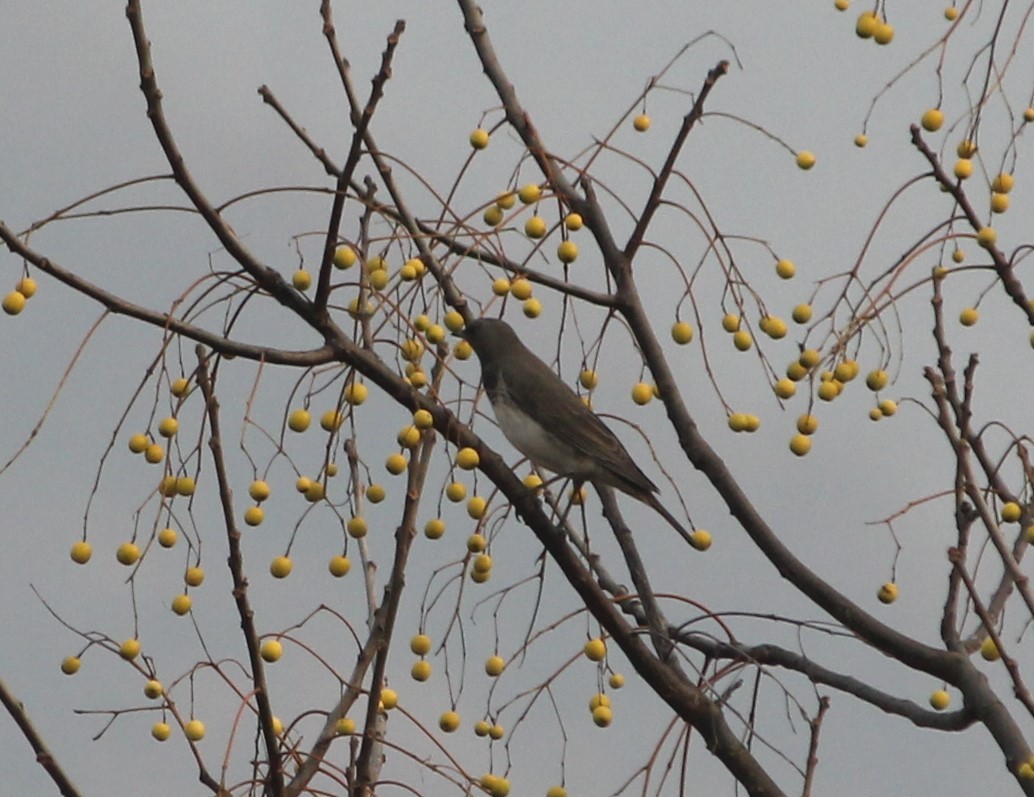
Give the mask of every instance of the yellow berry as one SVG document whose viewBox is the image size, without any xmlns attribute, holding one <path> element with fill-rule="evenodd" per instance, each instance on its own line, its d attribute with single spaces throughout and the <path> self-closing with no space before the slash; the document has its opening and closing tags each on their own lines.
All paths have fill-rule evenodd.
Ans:
<svg viewBox="0 0 1034 797">
<path fill-rule="evenodd" d="M 568 240 L 560 243 L 557 250 L 557 257 L 561 262 L 566 264 L 574 262 L 577 259 L 579 252 L 578 246 L 572 241 Z"/>
<path fill-rule="evenodd" d="M 351 563 L 347 556 L 341 555 L 335 555 L 330 560 L 328 564 L 328 570 L 333 576 L 339 578 L 347 575 L 351 568 Z"/>
<path fill-rule="evenodd" d="M 934 691 L 930 696 L 929 701 L 932 708 L 938 711 L 943 711 L 950 705 L 950 694 L 944 689 Z"/>
<path fill-rule="evenodd" d="M 978 232 L 977 237 L 977 241 L 980 246 L 986 249 L 990 249 L 996 244 L 997 238 L 997 233 L 993 227 L 983 227 Z"/>
<path fill-rule="evenodd" d="M 603 706 L 599 706 L 592 711 L 593 722 L 599 727 L 606 727 L 611 724 L 613 717 L 613 713 L 610 707 Z"/>
<path fill-rule="evenodd" d="M 509 280 L 505 278 L 496 278 L 492 284 L 492 292 L 497 296 L 504 296 L 511 291 L 511 284 Z"/>
<path fill-rule="evenodd" d="M 886 417 L 893 416 L 897 410 L 897 406 L 896 402 L 890 399 L 886 399 L 879 402 L 878 407 L 882 415 Z"/>
<path fill-rule="evenodd" d="M 438 517 L 427 522 L 424 528 L 424 534 L 429 539 L 438 539 L 445 533 L 445 523 Z"/>
<path fill-rule="evenodd" d="M 504 220 L 504 211 L 497 205 L 491 205 L 483 212 L 483 221 L 489 226 L 496 227 Z"/>
<path fill-rule="evenodd" d="M 894 582 L 885 582 L 879 589 L 877 593 L 878 600 L 885 604 L 890 604 L 897 600 L 899 593 L 899 588 Z"/>
<path fill-rule="evenodd" d="M 159 423 L 158 430 L 162 437 L 171 438 L 178 432 L 178 422 L 176 418 L 172 417 L 166 417 Z"/>
<path fill-rule="evenodd" d="M 690 534 L 691 544 L 696 550 L 703 551 L 708 550 L 712 544 L 712 536 L 708 531 L 701 529 L 696 529 Z"/>
<path fill-rule="evenodd" d="M 516 300 L 524 301 L 531 297 L 533 287 L 531 282 L 524 278 L 518 278 L 511 283 L 510 288 L 510 292 Z"/>
<path fill-rule="evenodd" d="M 854 141 L 855 146 L 859 148 L 864 148 L 866 145 L 867 147 L 868 139 L 867 135 L 860 133 L 855 136 Z"/>
<path fill-rule="evenodd" d="M 879 20 L 875 13 L 871 9 L 861 13 L 856 22 L 856 34 L 861 38 L 865 39 L 873 37 L 879 24 Z"/>
<path fill-rule="evenodd" d="M 877 44 L 884 45 L 888 44 L 893 40 L 894 34 L 894 26 L 884 20 L 880 20 L 873 37 Z"/>
<path fill-rule="evenodd" d="M 547 225 L 544 219 L 539 216 L 533 216 L 525 222 L 525 234 L 529 237 L 535 239 L 542 238 L 546 233 L 547 229 Z"/>
<path fill-rule="evenodd" d="M 203 568 L 196 566 L 192 566 L 187 569 L 184 576 L 184 580 L 187 585 L 191 587 L 198 587 L 203 583 L 205 575 Z"/>
<path fill-rule="evenodd" d="M 392 689 L 386 687 L 381 690 L 381 694 L 380 698 L 381 704 L 385 710 L 393 710 L 398 704 L 398 694 Z"/>
<path fill-rule="evenodd" d="M 779 398 L 787 399 L 796 394 L 797 386 L 793 380 L 789 378 L 785 378 L 777 381 L 774 387 L 774 391 Z"/>
<path fill-rule="evenodd" d="M 577 231 L 582 228 L 584 223 L 581 215 L 575 212 L 570 212 L 565 218 L 565 226 L 570 231 Z"/>
<path fill-rule="evenodd" d="M 495 201 L 497 205 L 504 210 L 509 210 L 515 206 L 517 199 L 517 195 L 513 192 L 508 191 L 499 194 Z"/>
<path fill-rule="evenodd" d="M 517 196 L 523 204 L 532 204 L 538 201 L 542 195 L 542 190 L 537 184 L 527 184 L 518 191 Z"/>
<path fill-rule="evenodd" d="M 139 640 L 135 639 L 126 639 L 121 645 L 119 651 L 119 655 L 124 659 L 128 661 L 134 660 L 139 654 L 141 647 Z"/>
<path fill-rule="evenodd" d="M 348 246 L 339 246 L 335 251 L 333 259 L 334 266 L 339 269 L 347 269 L 354 265 L 357 260 L 357 254 Z"/>
<path fill-rule="evenodd" d="M 260 647 L 260 655 L 263 660 L 269 663 L 275 663 L 282 657 L 283 651 L 283 647 L 281 642 L 275 639 L 268 639 L 263 641 Z"/>
<path fill-rule="evenodd" d="M 739 330 L 741 321 L 738 315 L 729 313 L 725 315 L 722 320 L 722 324 L 723 328 L 726 332 L 733 333 Z"/>
<path fill-rule="evenodd" d="M 417 661 L 412 665 L 411 672 L 411 677 L 416 681 L 421 682 L 425 682 L 430 678 L 432 670 L 432 665 L 426 660 L 422 659 Z"/>
<path fill-rule="evenodd" d="M 477 128 L 469 135 L 469 141 L 472 147 L 476 150 L 483 150 L 488 146 L 490 137 L 488 131 L 482 128 Z"/>
<path fill-rule="evenodd" d="M 1015 182 L 1013 175 L 1004 172 L 999 174 L 993 179 L 991 187 L 992 191 L 1002 194 L 1008 194 L 1013 189 Z"/>
<path fill-rule="evenodd" d="M 533 297 L 526 300 L 522 306 L 522 311 L 527 318 L 536 318 L 541 314 L 542 308 L 542 304 L 538 299 Z"/>
<path fill-rule="evenodd" d="M 1008 523 L 1012 523 L 1019 522 L 1022 512 L 1021 506 L 1015 502 L 1007 502 L 1002 505 L 1001 510 L 1001 521 Z"/>
<path fill-rule="evenodd" d="M 466 486 L 460 482 L 453 482 L 448 485 L 445 492 L 448 499 L 455 503 L 459 503 L 465 499 L 467 492 Z"/>
<path fill-rule="evenodd" d="M 873 391 L 878 391 L 884 389 L 888 383 L 889 377 L 885 370 L 878 369 L 870 372 L 866 378 L 866 384 L 869 389 Z"/>
<path fill-rule="evenodd" d="M 790 445 L 790 449 L 796 456 L 804 456 L 810 452 L 812 444 L 810 437 L 804 434 L 799 433 L 791 438 Z"/>
<path fill-rule="evenodd" d="M 15 290 L 19 293 L 26 299 L 30 299 L 36 294 L 38 287 L 37 283 L 32 277 L 26 276 L 21 278 L 15 286 Z"/>
<path fill-rule="evenodd" d="M 991 194 L 990 203 L 990 208 L 993 213 L 1001 214 L 1007 211 L 1009 207 L 1010 201 L 1007 194 L 995 192 Z"/>
<path fill-rule="evenodd" d="M 983 658 L 988 661 L 997 661 L 1002 656 L 995 642 L 988 636 L 983 642 L 980 648 L 980 653 Z"/>
<path fill-rule="evenodd" d="M 944 114 L 939 108 L 933 108 L 926 111 L 921 118 L 922 127 L 927 131 L 934 132 L 940 129 L 944 121 Z"/>
<path fill-rule="evenodd" d="M 803 170 L 809 170 L 816 164 L 816 157 L 811 151 L 800 151 L 796 157 L 796 162 L 799 168 Z"/>
<path fill-rule="evenodd" d="M 171 548 L 176 544 L 178 537 L 176 530 L 172 528 L 164 528 L 157 533 L 157 540 L 160 546 L 164 548 Z"/>
<path fill-rule="evenodd" d="M 739 330 L 733 334 L 733 342 L 735 347 L 740 351 L 747 351 L 753 346 L 753 340 L 749 332 L 745 330 Z"/>
<path fill-rule="evenodd" d="M 290 558 L 286 556 L 278 556 L 273 559 L 270 566 L 270 572 L 275 578 L 280 579 L 286 578 L 292 572 L 293 564 Z"/>
<path fill-rule="evenodd" d="M 16 290 L 6 294 L 2 301 L 2 309 L 9 315 L 18 315 L 24 308 L 26 301 L 25 295 Z"/>
<path fill-rule="evenodd" d="M 953 6 L 950 6 L 945 9 L 944 14 L 945 18 L 949 21 L 953 21 L 957 18 L 958 14 L 957 8 Z"/>
<path fill-rule="evenodd" d="M 636 131 L 640 132 L 644 132 L 648 130 L 651 124 L 651 118 L 645 114 L 638 114 L 633 120 L 633 126 Z"/>
<path fill-rule="evenodd" d="M 306 269 L 297 269 L 292 276 L 292 283 L 295 288 L 300 291 L 306 291 L 312 286 L 312 276 Z"/>
<path fill-rule="evenodd" d="M 647 383 L 641 382 L 634 386 L 631 393 L 633 401 L 638 405 L 642 406 L 650 402 L 653 398 L 653 389 L 651 385 Z"/>
<path fill-rule="evenodd" d="M 386 468 L 388 472 L 394 475 L 398 475 L 402 473 L 406 470 L 408 464 L 406 459 L 402 454 L 394 453 L 387 458 L 386 463 Z"/>
<path fill-rule="evenodd" d="M 184 733 L 187 739 L 193 742 L 199 741 L 204 737 L 206 729 L 204 723 L 195 719 L 188 722 L 184 725 Z"/>
<path fill-rule="evenodd" d="M 432 645 L 432 641 L 430 637 L 421 633 L 412 637 L 410 641 L 410 649 L 415 655 L 423 656 L 430 652 Z"/>
<path fill-rule="evenodd" d="M 290 413 L 288 417 L 288 427 L 295 432 L 304 432 L 309 426 L 311 422 L 311 415 L 305 408 L 298 408 Z"/>
<path fill-rule="evenodd" d="M 464 447 L 457 452 L 456 459 L 456 465 L 463 470 L 474 470 L 479 464 L 480 459 L 478 453 L 475 449 L 468 447 Z"/>
<path fill-rule="evenodd" d="M 358 382 L 352 382 L 346 386 L 342 394 L 343 400 L 347 403 L 354 406 L 358 406 L 364 403 L 368 396 L 368 389 L 365 384 Z"/>
<path fill-rule="evenodd" d="M 584 644 L 583 651 L 586 657 L 590 660 L 596 662 L 602 661 L 606 655 L 606 644 L 602 638 L 594 638 Z"/>
<path fill-rule="evenodd" d="M 972 175 L 973 169 L 973 165 L 971 160 L 967 158 L 959 158 L 956 162 L 953 170 L 956 177 L 961 180 L 967 179 Z"/>
<path fill-rule="evenodd" d="M 804 324 L 811 320 L 813 312 L 811 305 L 802 303 L 795 306 L 792 312 L 792 317 L 795 322 L 799 324 Z"/>
<path fill-rule="evenodd" d="M 70 556 L 73 561 L 78 564 L 86 564 L 90 559 L 92 555 L 92 547 L 87 541 L 80 541 L 73 544 L 70 551 Z"/>
<path fill-rule="evenodd" d="M 780 259 L 776 265 L 776 272 L 779 277 L 783 279 L 791 279 L 796 274 L 796 268 L 794 263 L 787 259 Z"/>
<path fill-rule="evenodd" d="M 482 496 L 472 496 L 467 503 L 467 510 L 468 516 L 475 520 L 480 519 L 484 516 L 487 506 L 487 502 Z"/>
<path fill-rule="evenodd" d="M 598 374 L 593 370 L 587 369 L 580 372 L 579 381 L 582 387 L 589 390 L 594 389 L 599 383 Z"/>
<path fill-rule="evenodd" d="M 341 735 L 350 735 L 354 733 L 356 728 L 355 721 L 352 719 L 347 717 L 343 717 L 337 720 L 335 728 L 336 732 Z"/>
<path fill-rule="evenodd" d="M 471 534 L 466 543 L 467 550 L 472 553 L 479 553 L 485 550 L 487 546 L 487 539 L 481 534 Z"/>
<path fill-rule="evenodd" d="M 961 324 L 968 327 L 976 324 L 979 318 L 979 313 L 977 309 L 972 307 L 968 307 L 961 311 L 959 318 Z"/>
<path fill-rule="evenodd" d="M 180 616 L 186 615 L 191 610 L 192 604 L 192 600 L 189 595 L 183 594 L 182 593 L 175 596 L 171 604 L 171 608 L 174 613 Z"/>
<path fill-rule="evenodd" d="M 347 534 L 355 539 L 360 539 L 366 536 L 368 532 L 368 525 L 365 519 L 360 516 L 355 516 L 350 518 L 346 525 Z"/>
<path fill-rule="evenodd" d="M 264 521 L 264 511 L 261 507 L 256 505 L 245 510 L 244 515 L 245 523 L 250 526 L 258 526 Z"/>
<path fill-rule="evenodd" d="M 505 661 L 500 655 L 493 655 L 486 660 L 485 667 L 485 673 L 491 677 L 496 677 L 502 673 L 505 667 Z"/>
<path fill-rule="evenodd" d="M 672 327 L 671 334 L 674 341 L 681 345 L 689 344 L 692 340 L 694 335 L 694 330 L 691 324 L 685 321 L 678 321 Z"/>
<path fill-rule="evenodd" d="M 140 558 L 140 549 L 134 542 L 125 542 L 120 545 L 116 552 L 117 561 L 122 564 L 128 566 L 132 565 Z"/>
</svg>

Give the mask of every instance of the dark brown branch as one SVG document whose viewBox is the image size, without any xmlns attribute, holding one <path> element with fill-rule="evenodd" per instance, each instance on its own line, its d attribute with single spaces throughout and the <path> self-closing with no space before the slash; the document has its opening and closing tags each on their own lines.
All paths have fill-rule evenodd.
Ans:
<svg viewBox="0 0 1034 797">
<path fill-rule="evenodd" d="M 218 403 L 208 369 L 208 352 L 200 345 L 197 350 L 197 383 L 205 400 L 205 408 L 211 430 L 209 443 L 218 485 L 229 552 L 227 561 L 233 582 L 233 594 L 248 655 L 261 729 L 269 760 L 268 778 L 272 797 L 284 797 L 284 783 L 280 759 L 279 740 L 273 728 L 273 715 L 266 681 L 264 664 L 260 654 L 260 644 L 254 621 L 254 613 L 248 598 L 248 583 L 245 573 L 240 541 L 240 532 L 236 525 L 236 514 L 233 509 L 232 490 L 226 469 L 222 445 Z"/>
<path fill-rule="evenodd" d="M 31 721 L 23 705 L 8 689 L 4 681 L 0 678 L 0 700 L 36 754 L 36 759 L 54 782 L 63 797 L 83 797 L 81 793 L 66 774 Z"/>
</svg>

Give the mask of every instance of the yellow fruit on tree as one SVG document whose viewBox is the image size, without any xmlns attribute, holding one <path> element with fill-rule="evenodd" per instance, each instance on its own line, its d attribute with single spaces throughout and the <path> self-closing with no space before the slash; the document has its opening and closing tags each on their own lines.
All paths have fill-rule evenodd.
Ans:
<svg viewBox="0 0 1034 797">
<path fill-rule="evenodd" d="M 192 609 L 192 600 L 189 595 L 183 594 L 182 593 L 175 596 L 171 604 L 172 611 L 176 614 L 180 616 L 186 615 Z"/>
<path fill-rule="evenodd" d="M 117 561 L 122 564 L 128 566 L 133 565 L 140 558 L 140 549 L 134 542 L 125 542 L 120 545 L 116 552 Z"/>
<path fill-rule="evenodd" d="M 311 415 L 305 408 L 299 408 L 292 411 L 288 418 L 288 426 L 292 431 L 300 433 L 306 431 L 311 422 Z"/>
<path fill-rule="evenodd" d="M 678 321 L 673 326 L 671 332 L 672 337 L 675 342 L 681 345 L 687 344 L 691 342 L 694 335 L 694 331 L 692 326 L 689 322 L 683 321 Z"/>
<path fill-rule="evenodd" d="M 270 572 L 275 578 L 280 579 L 286 578 L 292 572 L 293 564 L 290 558 L 286 556 L 278 556 L 273 559 L 270 566 Z"/>
<path fill-rule="evenodd" d="M 861 13 L 856 22 L 856 34 L 861 38 L 865 39 L 873 37 L 879 24 L 879 20 L 875 13 L 871 9 Z"/>
<path fill-rule="evenodd" d="M 605 658 L 606 654 L 606 644 L 602 638 L 594 638 L 585 643 L 583 650 L 586 657 L 592 661 L 599 662 Z"/>
<path fill-rule="evenodd" d="M 124 660 L 131 661 L 139 655 L 141 649 L 141 645 L 138 639 L 126 639 L 121 645 L 119 650 L 119 654 Z"/>
<path fill-rule="evenodd" d="M 422 659 L 417 661 L 412 665 L 411 672 L 411 677 L 418 682 L 425 682 L 430 678 L 432 670 L 432 665 L 426 660 Z"/>
<path fill-rule="evenodd" d="M 1022 508 L 1018 503 L 1009 501 L 1003 504 L 1001 508 L 1001 521 L 1008 523 L 1013 523 L 1020 521 L 1022 513 Z"/>
<path fill-rule="evenodd" d="M 480 459 L 478 452 L 474 449 L 469 447 L 464 447 L 457 452 L 456 459 L 456 465 L 463 470 L 472 470 L 478 467 Z"/>
<path fill-rule="evenodd" d="M 439 518 L 431 519 L 425 524 L 424 531 L 425 537 L 432 540 L 441 538 L 445 531 L 445 523 Z"/>
<path fill-rule="evenodd" d="M 787 259 L 780 259 L 776 265 L 776 272 L 779 277 L 783 279 L 790 279 L 794 277 L 796 270 L 794 263 Z"/>
<path fill-rule="evenodd" d="M 451 710 L 443 713 L 439 719 L 439 726 L 442 731 L 446 733 L 451 733 L 460 727 L 461 719 L 457 712 Z"/>
<path fill-rule="evenodd" d="M 477 128 L 469 135 L 469 141 L 472 147 L 476 150 L 483 150 L 489 145 L 490 135 L 488 131 L 482 128 Z"/>
<path fill-rule="evenodd" d="M 260 655 L 263 660 L 269 663 L 277 662 L 282 657 L 283 651 L 283 647 L 281 642 L 275 639 L 268 639 L 263 641 L 260 647 Z"/>
<path fill-rule="evenodd" d="M 796 162 L 799 168 L 803 170 L 809 170 L 816 164 L 816 157 L 811 151 L 800 151 L 796 157 Z"/>
<path fill-rule="evenodd" d="M 791 438 L 790 445 L 790 449 L 796 456 L 804 456 L 810 452 L 812 444 L 810 437 L 799 433 Z"/>
<path fill-rule="evenodd" d="M 138 433 L 131 436 L 128 442 L 129 449 L 132 453 L 139 454 L 145 452 L 150 442 L 148 437 L 142 433 Z"/>
<path fill-rule="evenodd" d="M 535 239 L 542 238 L 546 233 L 547 229 L 547 225 L 544 219 L 539 216 L 533 216 L 525 222 L 525 234 L 529 237 Z"/>
<path fill-rule="evenodd" d="M 204 723 L 199 720 L 194 719 L 186 723 L 184 727 L 184 733 L 187 739 L 193 742 L 199 741 L 204 737 L 206 729 Z"/>
<path fill-rule="evenodd" d="M 897 600 L 899 593 L 899 588 L 894 582 L 885 582 L 879 589 L 877 593 L 878 600 L 885 604 L 890 604 Z"/>
<path fill-rule="evenodd" d="M 532 204 L 538 201 L 542 195 L 542 190 L 537 184 L 527 184 L 518 190 L 518 197 L 523 204 Z"/>
<path fill-rule="evenodd" d="M 928 131 L 933 132 L 939 130 L 943 124 L 944 120 L 944 113 L 938 108 L 934 108 L 926 111 L 921 118 L 922 127 Z"/>
<path fill-rule="evenodd" d="M 938 711 L 943 711 L 950 705 L 950 694 L 944 689 L 934 691 L 930 696 L 929 701 L 932 708 Z"/>
<path fill-rule="evenodd" d="M 86 564 L 90 559 L 92 555 L 92 547 L 87 541 L 79 541 L 71 545 L 70 556 L 73 561 L 78 564 Z"/>
<path fill-rule="evenodd" d="M 24 308 L 26 301 L 25 295 L 16 290 L 5 295 L 2 301 L 2 309 L 9 315 L 13 316 L 19 314 Z"/>
<path fill-rule="evenodd" d="M 505 667 L 505 661 L 500 655 L 493 655 L 486 660 L 485 667 L 486 674 L 492 677 L 496 677 L 502 673 Z"/>
<path fill-rule="evenodd" d="M 633 126 L 636 131 L 641 132 L 647 131 L 651 125 L 651 118 L 645 114 L 638 114 L 633 120 Z"/>
</svg>

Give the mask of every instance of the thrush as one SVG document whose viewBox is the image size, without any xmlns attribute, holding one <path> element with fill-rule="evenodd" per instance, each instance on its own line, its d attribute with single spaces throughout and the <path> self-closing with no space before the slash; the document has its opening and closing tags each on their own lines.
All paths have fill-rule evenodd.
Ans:
<svg viewBox="0 0 1034 797">
<path fill-rule="evenodd" d="M 646 504 L 657 512 L 691 544 L 695 545 L 691 535 L 657 499 L 658 488 L 643 472 L 614 433 L 550 367 L 525 346 L 513 329 L 504 321 L 486 318 L 473 321 L 456 334 L 469 342 L 480 361 L 483 383 L 499 427 L 510 443 L 536 465 L 578 483 L 588 482 L 615 488 Z"/>
</svg>

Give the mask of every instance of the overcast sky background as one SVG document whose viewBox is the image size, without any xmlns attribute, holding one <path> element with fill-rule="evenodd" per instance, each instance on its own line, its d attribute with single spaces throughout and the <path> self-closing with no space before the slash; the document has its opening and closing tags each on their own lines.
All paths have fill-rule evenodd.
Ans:
<svg viewBox="0 0 1034 797">
<path fill-rule="evenodd" d="M 819 159 L 811 173 L 797 170 L 791 154 L 747 126 L 714 116 L 695 130 L 680 160 L 725 233 L 759 237 L 798 264 L 798 279 L 780 284 L 762 247 L 736 243 L 740 264 L 780 315 L 808 297 L 816 281 L 851 268 L 884 201 L 924 164 L 908 141 L 908 125 L 939 100 L 932 61 L 899 82 L 875 108 L 865 151 L 852 146 L 874 94 L 947 28 L 937 3 L 895 4 L 896 40 L 884 49 L 854 37 L 855 8 L 842 15 L 830 3 L 503 3 L 484 0 L 486 22 L 505 68 L 550 150 L 571 157 L 608 132 L 649 80 L 684 44 L 711 29 L 721 33 L 696 45 L 663 80 L 666 85 L 693 92 L 720 58 L 734 61 L 707 108 L 748 119 Z M 153 714 L 125 717 L 95 743 L 105 718 L 74 716 L 72 710 L 142 705 L 139 679 L 116 659 L 90 652 L 76 678 L 62 677 L 58 663 L 82 644 L 50 617 L 29 589 L 33 584 L 71 624 L 122 638 L 132 636 L 133 615 L 113 549 L 128 536 L 156 475 L 125 451 L 125 439 L 169 406 L 150 386 L 115 439 L 88 522 L 95 561 L 76 569 L 66 553 L 79 534 L 99 459 L 160 341 L 160 335 L 123 319 L 108 319 L 87 348 L 35 444 L 0 480 L 5 550 L 0 560 L 0 605 L 4 606 L 0 675 L 23 702 L 66 770 L 87 794 L 197 793 L 196 770 L 180 737 L 159 746 L 148 736 Z M 726 432 L 723 408 L 705 377 L 699 342 L 671 353 L 692 412 L 760 508 L 798 555 L 867 609 L 925 640 L 935 643 L 952 527 L 950 502 L 932 503 L 900 521 L 902 601 L 887 609 L 875 602 L 876 587 L 890 578 L 895 546 L 884 528 L 866 525 L 951 484 L 951 455 L 924 412 L 904 399 L 928 395 L 920 369 L 931 360 L 929 292 L 917 291 L 902 306 L 903 339 L 893 336 L 901 414 L 877 425 L 866 420 L 872 397 L 858 385 L 824 412 L 812 455 L 798 462 L 785 449 L 802 400 L 779 409 L 754 358 L 732 355 L 722 335 L 717 278 L 703 278 L 696 296 L 712 364 L 731 406 L 763 416 L 763 429 L 752 437 Z M 328 186 L 320 167 L 255 93 L 265 83 L 339 163 L 351 136 L 345 104 L 321 32 L 316 3 L 144 2 L 144 14 L 167 115 L 193 175 L 216 202 L 265 186 Z M 130 33 L 121 3 L 20 3 L 6 9 L 0 58 L 0 218 L 16 230 L 101 187 L 168 170 L 144 113 Z M 497 103 L 452 3 L 336 3 L 337 31 L 364 97 L 395 18 L 408 22 L 373 129 L 381 148 L 410 164 L 443 195 L 468 156 L 467 135 Z M 823 735 L 817 794 L 1003 793 L 1016 789 L 984 733 L 926 733 L 835 693 Z M 169 212 L 65 222 L 32 237 L 39 250 L 104 287 L 162 310 L 210 265 L 230 265 L 195 218 Z M 651 438 L 699 523 L 716 536 L 707 558 L 687 554 L 647 511 L 627 506 L 628 516 L 658 536 L 643 547 L 661 588 L 680 592 L 718 611 L 763 611 L 820 619 L 748 544 L 699 475 L 679 470 L 673 443 L 662 432 Z M 5 461 L 27 437 L 99 309 L 38 273 L 40 291 L 19 318 L 1 318 L 0 459 Z M 611 793 L 645 759 L 668 718 L 668 711 L 634 682 L 616 701 L 617 721 L 607 732 L 593 728 L 584 707 L 596 680 L 586 661 L 560 681 L 572 703 L 566 767 L 570 795 Z M 282 550 L 303 506 L 285 502 L 246 544 L 261 629 L 270 632 L 296 621 L 321 601 L 362 602 L 359 578 L 334 583 L 324 569 L 334 530 L 303 525 L 293 579 L 273 584 L 265 564 Z M 1027 327 L 995 288 L 982 301 L 982 324 L 952 333 L 957 352 L 981 351 L 981 412 L 1030 429 Z M 288 275 L 298 264 L 291 236 L 324 228 L 328 203 L 323 195 L 275 194 L 239 205 L 227 216 L 253 252 Z M 181 571 L 153 567 L 140 594 L 142 641 L 168 679 L 201 655 L 188 623 L 167 611 Z M 946 199 L 928 185 L 912 189 L 871 246 L 867 274 L 876 275 L 946 213 Z M 940 685 L 897 668 L 851 644 L 807 636 L 805 650 L 920 704 Z M 557 729 L 546 718 L 515 740 L 514 793 L 539 794 L 560 778 Z M 691 102 L 684 93 L 662 90 L 647 100 L 654 127 L 638 136 L 627 122 L 613 144 L 657 168 Z M 469 213 L 506 187 L 520 151 L 512 135 L 500 131 L 460 187 L 455 205 Z M 635 408 L 627 393 L 641 375 L 615 337 L 614 361 L 602 366 L 597 408 L 661 430 L 661 407 Z M 11 795 L 55 793 L 9 718 L 0 718 L 0 781 Z M 333 686 L 316 667 L 289 670 L 285 660 L 270 675 L 283 716 L 332 702 Z M 471 673 L 460 706 L 468 736 L 485 691 L 477 670 L 493 647 L 491 612 L 482 608 L 469 628 Z M 636 267 L 662 334 L 675 317 L 671 270 L 662 254 L 645 250 Z M 402 645 L 392 656 L 391 678 L 415 716 L 432 725 L 446 700 L 440 682 L 417 689 L 407 677 L 411 658 Z M 801 760 L 807 727 L 767 683 L 762 730 Z M 958 82 L 987 26 L 961 31 L 944 73 L 948 125 L 966 113 Z M 198 686 L 198 713 L 211 729 L 202 747 L 213 762 L 235 706 L 210 679 Z M 255 367 L 243 362 L 222 381 L 227 436 L 235 447 Z M 642 171 L 614 156 L 603 156 L 595 175 L 638 208 L 647 191 Z M 582 640 L 583 619 L 529 658 L 527 684 L 571 656 Z M 1029 166 L 1020 137 L 1014 210 L 1000 221 L 1000 241 L 1029 229 Z M 702 240 L 674 213 L 659 217 L 653 236 L 694 266 Z M 313 337 L 272 313 L 248 320 L 245 333 L 295 348 L 317 345 Z M 226 600 L 221 612 L 196 613 L 206 641 L 221 655 L 242 655 Z M 410 636 L 431 569 L 450 559 L 433 549 L 408 578 L 403 639 Z M 732 793 L 727 778 L 700 748 L 691 755 L 689 794 Z M 367 455 L 375 466 L 391 451 L 405 412 L 365 410 L 364 421 L 383 438 Z M 255 410 L 275 429 L 296 377 L 272 374 Z M 539 546 L 515 524 L 493 554 L 529 572 Z M 208 529 L 204 594 L 227 596 L 223 541 Z M 529 323 L 511 308 L 507 316 L 544 356 L 556 346 L 549 302 L 543 320 Z M 949 318 L 976 301 L 988 281 L 977 273 L 953 281 L 945 301 Z M 339 625 L 308 628 L 310 642 L 350 667 L 353 654 Z M 167 185 L 137 188 L 93 207 L 183 202 Z M 795 632 L 742 621 L 743 638 L 797 644 Z M 997 172 L 1003 127 L 988 126 L 981 144 Z M 18 281 L 20 262 L 6 253 L 0 260 L 0 294 Z M 464 761 L 476 774 L 489 769 L 488 749 L 471 744 Z M 554 572 L 546 597 L 562 607 L 571 597 Z M 771 348 L 776 368 L 792 357 L 793 335 Z M 770 756 L 776 777 L 793 794 L 799 781 Z M 478 429 L 510 458 L 515 453 L 484 423 Z M 1011 74 L 1031 74 L 1030 49 L 1021 52 Z M 438 212 L 430 196 L 415 193 L 418 215 Z M 238 496 L 252 477 L 236 453 Z M 937 261 L 933 253 L 914 265 L 915 280 Z M 574 269 L 596 270 L 585 235 L 586 252 Z M 471 360 L 456 371 L 476 383 L 478 366 Z M 200 494 L 195 520 L 214 517 Z M 370 519 L 394 522 L 389 502 Z M 421 745 L 418 734 L 405 727 L 397 738 Z M 280 473 L 279 495 L 290 493 L 290 474 Z M 502 631 L 513 647 L 524 625 Z M 457 515 L 452 544 L 468 534 Z M 952 148 L 959 132 L 931 137 Z M 573 380 L 579 362 L 568 357 L 564 375 Z M 462 285 L 486 297 L 484 279 Z M 437 780 L 412 785 L 442 794 Z M 157 554 L 181 563 L 185 549 Z M 619 240 L 631 228 L 626 218 L 616 223 Z M 270 456 L 252 432 L 262 463 Z"/>
</svg>

